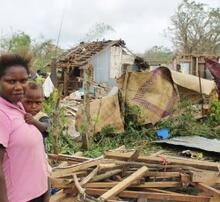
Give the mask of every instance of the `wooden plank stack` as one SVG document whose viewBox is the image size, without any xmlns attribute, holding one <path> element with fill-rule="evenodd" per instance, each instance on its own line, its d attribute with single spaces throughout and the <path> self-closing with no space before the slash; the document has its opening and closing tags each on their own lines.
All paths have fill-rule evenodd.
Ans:
<svg viewBox="0 0 220 202">
<path fill-rule="evenodd" d="M 219 164 L 216 162 L 196 160 L 178 157 L 162 155 L 141 156 L 138 151 L 131 152 L 113 151 L 105 152 L 105 155 L 96 159 L 90 159 L 78 157 L 55 157 L 55 155 L 49 155 L 50 158 L 63 160 L 70 163 L 66 166 L 58 167 L 54 169 L 51 175 L 51 186 L 61 190 L 51 197 L 51 202 L 64 202 L 77 201 L 100 202 L 107 201 L 111 202 L 122 201 L 170 201 L 193 202 L 220 202 L 220 190 L 218 190 L 218 184 L 220 181 Z"/>
</svg>

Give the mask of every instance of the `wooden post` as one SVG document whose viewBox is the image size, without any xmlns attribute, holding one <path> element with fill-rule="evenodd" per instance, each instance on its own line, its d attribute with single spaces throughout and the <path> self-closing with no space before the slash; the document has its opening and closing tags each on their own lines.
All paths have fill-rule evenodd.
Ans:
<svg viewBox="0 0 220 202">
<path fill-rule="evenodd" d="M 200 75 L 200 73 L 198 65 L 198 58 L 199 57 L 195 56 L 195 60 L 196 58 L 195 62 L 196 62 L 195 66 L 196 68 L 195 75 L 198 76 Z"/>
<path fill-rule="evenodd" d="M 89 90 L 91 79 L 91 73 L 92 65 L 88 64 L 85 68 L 83 72 L 84 76 L 83 85 L 84 95 L 84 99 L 83 106 L 84 104 L 83 115 L 83 124 L 82 141 L 82 149 L 84 150 L 88 150 L 89 148 L 89 137 L 88 139 L 90 132 L 90 107 L 89 94 Z"/>
<path fill-rule="evenodd" d="M 60 123 L 59 110 L 58 111 L 59 107 L 61 94 L 61 89 L 58 89 L 58 95 L 55 106 L 53 106 L 52 113 L 52 118 L 51 123 L 52 121 L 52 127 L 51 132 L 53 135 L 53 153 L 55 154 L 59 154 L 59 136 L 62 129 L 62 127 Z M 62 88 L 62 86 L 59 87 Z"/>
<path fill-rule="evenodd" d="M 125 77 L 124 79 L 122 91 L 122 107 L 121 105 L 122 109 L 122 116 L 124 119 L 125 115 L 126 105 L 127 91 L 128 79 L 129 75 L 127 67 L 126 68 Z"/>
<path fill-rule="evenodd" d="M 68 90 L 68 84 L 69 76 L 67 70 L 68 69 L 64 69 L 64 81 L 63 90 L 64 96 L 67 96 Z"/>
<path fill-rule="evenodd" d="M 54 86 L 57 87 L 57 82 L 58 84 L 57 80 L 56 67 L 56 59 L 52 59 L 51 64 L 51 72 L 50 76 L 51 80 L 52 81 Z"/>
<path fill-rule="evenodd" d="M 200 70 L 198 66 L 198 57 L 196 57 L 196 68 L 199 79 L 199 83 L 200 93 L 202 101 L 201 106 L 201 112 L 203 117 L 204 113 L 204 109 L 203 111 L 204 106 L 203 108 L 204 102 L 202 90 L 201 77 Z"/>
<path fill-rule="evenodd" d="M 190 74 L 194 75 L 194 70 L 193 59 L 191 55 L 190 59 L 190 63 L 189 67 L 190 71 L 189 69 Z"/>
</svg>

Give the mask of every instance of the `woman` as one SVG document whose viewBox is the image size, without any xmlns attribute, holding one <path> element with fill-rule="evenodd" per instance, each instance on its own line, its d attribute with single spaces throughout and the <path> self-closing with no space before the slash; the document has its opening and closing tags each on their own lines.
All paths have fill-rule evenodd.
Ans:
<svg viewBox="0 0 220 202">
<path fill-rule="evenodd" d="M 35 202 L 45 202 L 49 200 L 46 198 L 48 186 L 47 179 L 47 167 L 44 150 L 44 147 L 41 133 L 35 126 L 27 124 L 24 119 L 25 110 L 20 102 L 24 94 L 26 85 L 28 78 L 28 61 L 16 54 L 7 54 L 0 56 L 0 133 L 0 202 L 26 202 L 30 201 Z"/>
</svg>

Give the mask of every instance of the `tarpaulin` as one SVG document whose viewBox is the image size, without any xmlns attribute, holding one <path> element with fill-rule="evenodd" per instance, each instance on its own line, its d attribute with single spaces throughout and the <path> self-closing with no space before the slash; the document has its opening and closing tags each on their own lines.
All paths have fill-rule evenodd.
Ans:
<svg viewBox="0 0 220 202">
<path fill-rule="evenodd" d="M 111 126 L 114 128 L 114 133 L 119 133 L 124 131 L 124 126 L 120 111 L 118 96 L 118 91 L 116 91 L 107 96 L 106 96 L 101 99 L 97 99 L 90 102 L 90 129 L 93 135 L 101 131 L 104 127 Z M 77 112 L 76 121 L 76 127 L 78 131 L 79 131 L 82 126 L 83 122 L 82 121 L 82 108 Z"/>
<path fill-rule="evenodd" d="M 138 106 L 141 112 L 139 115 L 139 123 L 142 124 L 152 123 L 154 124 L 164 117 L 170 114 L 177 100 L 177 94 L 169 69 L 164 67 L 160 67 L 151 72 L 129 72 L 127 82 L 124 74 L 117 80 L 118 86 L 122 94 L 126 94 L 125 102 L 131 106 Z M 126 88 L 122 87 L 126 85 Z"/>
<path fill-rule="evenodd" d="M 217 62 L 213 60 L 205 58 L 207 59 L 205 59 L 206 65 L 206 66 L 209 70 L 213 76 L 216 83 L 218 89 L 218 93 L 219 99 L 220 101 L 220 63 Z"/>
<path fill-rule="evenodd" d="M 177 86 L 180 98 L 183 102 L 183 100 L 187 100 L 195 104 L 200 102 L 201 100 L 201 93 L 206 97 L 208 97 L 216 95 L 217 98 L 217 90 L 216 83 L 212 80 L 210 80 L 202 78 L 199 79 L 199 77 L 192 75 L 179 72 L 173 70 L 169 70 L 171 71 L 172 78 L 174 82 Z M 200 84 L 200 80 L 201 82 L 201 87 Z"/>
</svg>

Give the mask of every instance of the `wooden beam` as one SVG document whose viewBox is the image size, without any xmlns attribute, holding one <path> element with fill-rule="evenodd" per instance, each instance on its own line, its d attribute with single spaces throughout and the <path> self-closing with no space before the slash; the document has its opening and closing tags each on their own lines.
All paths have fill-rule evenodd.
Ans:
<svg viewBox="0 0 220 202">
<path fill-rule="evenodd" d="M 83 157 L 72 156 L 61 154 L 55 155 L 57 154 L 48 154 L 48 158 L 53 160 L 66 161 L 80 162 L 84 162 L 91 159 Z"/>
<path fill-rule="evenodd" d="M 102 195 L 101 194 L 100 199 L 104 201 L 110 199 L 110 198 L 115 196 L 119 193 L 124 190 L 129 186 L 136 180 L 140 178 L 145 175 L 145 174 L 148 170 L 148 168 L 144 166 L 143 167 L 139 169 L 131 175 L 123 180 L 124 181 L 119 182 L 118 184 Z"/>
<path fill-rule="evenodd" d="M 60 189 L 67 188 L 71 188 L 72 186 L 72 184 L 73 180 L 71 179 L 64 179 L 50 178 L 50 182 L 52 187 L 55 188 Z"/>
<path fill-rule="evenodd" d="M 75 173 L 74 175 L 73 173 L 74 185 L 80 194 L 84 195 L 85 193 L 85 189 L 81 187 L 81 186 Z"/>
<path fill-rule="evenodd" d="M 187 187 L 191 182 L 191 176 L 190 175 L 181 173 L 181 180 L 182 186 Z"/>
<path fill-rule="evenodd" d="M 208 202 L 210 201 L 210 197 L 204 196 L 196 196 L 184 194 L 179 194 L 161 193 L 144 192 L 134 191 L 123 191 L 117 195 L 119 195 L 119 197 L 126 198 L 137 198 L 135 199 L 142 198 L 156 200 L 162 200 L 187 202 Z M 90 188 L 86 189 L 86 193 L 95 196 L 99 196 L 105 193 L 106 193 L 107 190 L 105 189 L 88 189 Z"/>
<path fill-rule="evenodd" d="M 162 178 L 171 178 L 180 177 L 180 173 L 178 172 L 156 172 L 158 171 L 152 172 L 154 171 L 148 171 L 145 176 L 153 177 Z"/>
<path fill-rule="evenodd" d="M 204 183 L 209 185 L 213 185 L 217 183 L 220 183 L 220 179 L 219 172 L 212 172 L 208 171 L 200 172 L 192 171 L 191 174 L 191 178 L 192 182 L 196 182 L 200 183 L 198 182 Z"/>
<path fill-rule="evenodd" d="M 96 176 L 92 179 L 92 182 L 97 182 L 103 180 L 107 178 L 109 178 L 122 172 L 122 169 L 115 169 L 117 170 L 112 170 Z"/>
<path fill-rule="evenodd" d="M 211 170 L 218 171 L 218 168 L 219 164 L 214 162 L 205 161 L 189 159 L 185 158 L 179 159 L 177 158 L 175 159 L 167 157 L 164 154 L 164 159 L 165 157 L 168 162 L 168 165 L 173 165 L 190 166 L 196 168 L 208 170 Z M 110 152 L 105 152 L 105 158 L 112 159 L 123 160 L 125 161 L 129 159 L 131 154 L 132 153 Z M 141 162 L 150 163 L 161 164 L 162 160 L 160 157 L 143 156 L 139 156 L 137 160 L 137 161 Z"/>
<path fill-rule="evenodd" d="M 165 188 L 176 187 L 180 187 L 181 185 L 181 183 L 179 182 L 148 182 L 141 184 L 137 184 L 133 183 L 130 185 L 129 186 L 129 187 L 138 188 Z M 95 183 L 88 183 L 86 186 L 86 188 L 111 188 L 115 186 L 121 182 L 97 182 Z"/>
<path fill-rule="evenodd" d="M 93 167 L 97 166 L 100 162 L 100 160 L 89 160 L 89 161 L 81 163 L 69 168 L 62 169 L 58 168 L 52 172 L 51 176 L 55 178 L 58 177 L 63 177 L 72 176 L 74 172 L 85 170 L 91 167 Z"/>
<path fill-rule="evenodd" d="M 176 194 L 176 195 L 179 193 L 174 192 L 161 189 L 155 188 L 146 188 L 145 191 L 149 192 L 149 191 L 163 193 L 172 194 Z"/>
<path fill-rule="evenodd" d="M 89 182 L 94 176 L 96 176 L 99 170 L 99 169 L 98 165 L 91 173 L 90 171 L 90 174 L 81 180 L 80 185 L 83 186 Z"/>
<path fill-rule="evenodd" d="M 105 163 L 105 164 L 100 163 L 99 166 L 99 171 L 101 172 L 105 172 L 111 170 L 119 169 L 122 168 L 122 165 L 118 165 L 115 163 L 107 163 L 109 164 Z"/>
<path fill-rule="evenodd" d="M 203 183 L 194 183 L 195 187 L 200 188 L 198 189 L 202 190 L 207 193 L 211 195 L 211 196 L 215 196 L 214 197 L 219 199 L 220 202 L 220 190 L 218 190 Z"/>
</svg>

